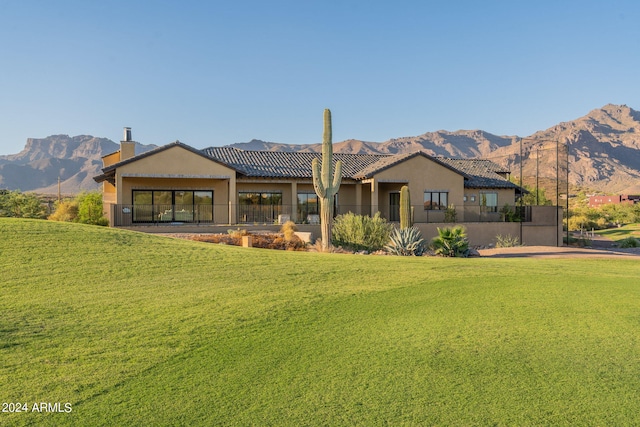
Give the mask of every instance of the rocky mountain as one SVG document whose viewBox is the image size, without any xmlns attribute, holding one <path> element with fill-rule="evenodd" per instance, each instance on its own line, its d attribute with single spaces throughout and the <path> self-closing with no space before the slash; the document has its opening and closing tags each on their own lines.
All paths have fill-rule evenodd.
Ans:
<svg viewBox="0 0 640 427">
<path fill-rule="evenodd" d="M 341 153 L 380 154 L 394 154 L 418 151 L 423 151 L 435 156 L 464 158 L 483 157 L 500 148 L 513 144 L 518 138 L 507 136 L 498 136 L 479 130 L 450 132 L 442 130 L 435 132 L 429 132 L 419 136 L 395 138 L 381 143 L 364 141 L 352 139 L 334 143 L 334 152 Z M 273 151 L 321 152 L 321 144 L 293 145 L 255 140 L 249 142 L 232 144 L 230 146 L 244 150 Z"/>
<path fill-rule="evenodd" d="M 435 156 L 462 158 L 482 158 L 489 159 L 508 168 L 515 177 L 519 177 L 521 166 L 524 183 L 533 183 L 536 177 L 548 181 L 555 178 L 557 169 L 566 176 L 567 158 L 564 150 L 568 145 L 568 179 L 571 184 L 591 190 L 609 193 L 640 194 L 640 113 L 625 105 L 609 105 L 593 110 L 583 117 L 557 125 L 524 138 L 516 136 L 499 136 L 480 130 L 462 130 L 454 132 L 445 131 L 429 132 L 418 136 L 396 138 L 380 143 L 355 140 L 348 140 L 334 144 L 334 152 L 351 153 L 391 154 L 411 152 L 421 150 Z M 321 145 L 288 145 L 254 140 L 248 143 L 231 144 L 237 148 L 251 150 L 290 151 L 321 151 Z"/>
<path fill-rule="evenodd" d="M 40 139 L 29 138 L 24 149 L 19 154 L 0 156 L 0 188 L 27 191 L 33 191 L 45 194 L 55 194 L 58 190 L 58 177 L 61 181 L 61 192 L 65 194 L 73 194 L 83 190 L 91 190 L 98 189 L 99 185 L 93 180 L 93 176 L 99 174 L 102 166 L 101 157 L 119 149 L 119 145 L 109 139 L 83 135 L 71 137 L 67 135 L 55 135 Z M 140 153 L 156 147 L 152 145 L 137 144 L 135 153 Z"/>
<path fill-rule="evenodd" d="M 459 158 L 481 158 L 490 159 L 510 170 L 513 176 L 518 177 L 521 172 L 525 183 L 532 183 L 537 175 L 543 182 L 555 179 L 557 166 L 566 177 L 567 158 L 562 149 L 568 147 L 568 179 L 571 184 L 595 191 L 624 194 L 640 194 L 640 113 L 625 105 L 609 104 L 573 121 L 564 122 L 526 137 L 496 135 L 480 130 L 469 130 L 428 132 L 418 136 L 396 138 L 383 142 L 348 140 L 334 143 L 334 152 L 394 154 L 422 150 L 432 155 Z M 45 138 L 28 140 L 24 150 L 17 154 L 0 157 L 0 188 L 17 189 L 53 194 L 57 193 L 57 179 L 61 178 L 63 194 L 98 188 L 92 177 L 100 173 L 102 156 L 117 150 L 120 146 L 111 140 L 84 135 L 79 136 L 55 135 Z M 321 144 L 291 145 L 253 140 L 245 143 L 230 144 L 234 147 L 248 150 L 321 152 Z M 137 144 L 136 153 L 141 153 L 156 146 Z"/>
</svg>

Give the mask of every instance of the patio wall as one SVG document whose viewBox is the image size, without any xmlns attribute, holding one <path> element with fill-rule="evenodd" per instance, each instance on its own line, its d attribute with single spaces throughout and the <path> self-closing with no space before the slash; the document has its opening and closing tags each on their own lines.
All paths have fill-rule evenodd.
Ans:
<svg viewBox="0 0 640 427">
<path fill-rule="evenodd" d="M 518 237 L 523 244 L 530 246 L 562 246 L 562 210 L 553 206 L 535 206 L 532 212 L 532 221 L 524 223 L 506 222 L 474 222 L 459 224 L 465 226 L 471 246 L 482 246 L 495 245 L 497 235 Z M 139 225 L 121 228 L 150 233 L 194 233 L 198 234 L 215 233 L 226 233 L 230 230 L 245 229 L 251 232 L 279 232 L 280 225 L 222 225 L 201 224 L 161 225 Z M 437 235 L 437 227 L 451 227 L 457 224 L 447 223 L 415 224 L 421 231 L 425 239 L 429 240 Z M 298 231 L 312 232 L 312 240 L 320 236 L 320 225 L 297 224 Z"/>
</svg>

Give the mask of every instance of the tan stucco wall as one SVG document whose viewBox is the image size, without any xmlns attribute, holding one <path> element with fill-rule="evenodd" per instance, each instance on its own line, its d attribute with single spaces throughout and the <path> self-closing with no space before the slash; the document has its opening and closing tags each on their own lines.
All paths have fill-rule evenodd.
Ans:
<svg viewBox="0 0 640 427">
<path fill-rule="evenodd" d="M 172 147 L 168 149 L 119 167 L 116 172 L 116 203 L 121 204 L 132 204 L 132 191 L 149 189 L 160 190 L 212 190 L 214 194 L 214 220 L 218 222 L 229 223 L 229 207 L 228 202 L 230 181 L 235 182 L 235 171 L 227 167 L 198 155 L 180 147 Z"/>
<path fill-rule="evenodd" d="M 428 215 L 435 213 L 431 211 L 424 211 L 424 191 L 448 191 L 448 203 L 458 206 L 463 206 L 464 184 L 463 176 L 427 158 L 421 156 L 417 156 L 376 174 L 374 178 L 378 183 L 378 193 L 377 198 L 378 208 L 384 215 L 389 203 L 389 194 L 393 191 L 398 191 L 408 181 L 412 207 L 414 205 L 414 222 L 426 221 Z M 392 183 L 388 181 L 397 181 Z"/>
<path fill-rule="evenodd" d="M 562 225 L 561 221 L 558 225 L 545 223 L 541 224 L 533 222 L 529 223 L 503 222 L 468 222 L 460 225 L 466 227 L 469 242 L 471 246 L 492 246 L 496 244 L 498 235 L 505 236 L 510 235 L 518 238 L 521 244 L 529 246 L 555 246 L 562 245 Z M 426 224 L 423 223 L 419 224 L 415 224 L 421 231 L 425 240 L 429 241 L 438 234 L 437 228 L 452 227 L 458 224 L 446 223 L 432 223 Z"/>
<path fill-rule="evenodd" d="M 136 174 L 140 175 L 145 174 L 188 176 L 198 175 L 235 177 L 235 172 L 234 170 L 216 162 L 178 146 L 175 146 L 168 149 L 140 159 L 128 164 L 122 166 L 118 168 L 116 176 L 121 176 L 129 174 Z"/>
<path fill-rule="evenodd" d="M 116 163 L 120 161 L 120 150 L 117 151 L 109 154 L 102 157 L 103 165 L 103 167 L 106 167 Z"/>
<path fill-rule="evenodd" d="M 228 180 L 188 179 L 148 178 L 124 178 L 121 185 L 122 193 L 122 204 L 132 204 L 132 190 L 202 190 L 213 191 L 214 212 L 214 221 L 218 223 L 229 223 L 228 187 Z"/>
<path fill-rule="evenodd" d="M 315 193 L 313 184 L 307 180 L 295 183 L 295 190 L 291 180 L 261 180 L 257 179 L 252 182 L 239 181 L 236 185 L 236 193 L 233 198 L 233 203 L 238 203 L 238 198 L 237 193 L 242 192 L 280 192 L 282 195 L 283 212 L 292 215 L 293 220 L 298 218 L 294 218 L 296 213 L 297 197 L 298 193 Z M 338 210 L 335 214 L 343 214 L 352 211 L 356 208 L 356 184 L 351 182 L 341 184 L 338 194 Z M 295 191 L 295 196 L 292 191 Z"/>
<path fill-rule="evenodd" d="M 497 193 L 497 203 L 498 211 L 503 208 L 506 204 L 510 206 L 515 206 L 515 189 L 483 189 L 465 188 L 464 193 L 467 197 L 467 201 L 463 202 L 464 210 L 464 219 L 468 221 L 475 221 L 479 220 L 481 210 L 480 203 L 482 199 L 481 195 L 484 193 Z M 500 218 L 500 214 L 495 212 L 495 218 Z M 458 213 L 462 210 L 457 206 Z M 476 200 L 472 200 L 473 197 Z"/>
</svg>

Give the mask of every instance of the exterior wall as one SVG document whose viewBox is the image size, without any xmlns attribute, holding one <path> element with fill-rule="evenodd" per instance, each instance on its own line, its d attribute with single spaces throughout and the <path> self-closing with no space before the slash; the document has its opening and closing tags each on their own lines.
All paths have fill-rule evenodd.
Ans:
<svg viewBox="0 0 640 427">
<path fill-rule="evenodd" d="M 111 212 L 111 203 L 132 204 L 132 190 L 212 190 L 214 194 L 214 221 L 220 223 L 230 223 L 229 217 L 234 217 L 233 210 L 236 206 L 229 206 L 229 187 L 235 185 L 235 171 L 223 165 L 205 158 L 180 147 L 176 146 L 120 167 L 116 171 L 115 197 L 110 194 L 110 183 L 104 183 L 103 187 L 109 190 L 103 196 L 105 212 Z"/>
<path fill-rule="evenodd" d="M 114 223 L 111 217 L 111 210 L 110 206 L 117 203 L 117 195 L 115 186 L 106 181 L 102 182 L 102 190 L 103 212 L 104 216 L 108 219 L 110 225 Z"/>
<path fill-rule="evenodd" d="M 282 209 L 283 213 L 291 215 L 291 219 L 296 219 L 297 196 L 299 192 L 304 193 L 311 193 L 315 194 L 315 190 L 311 181 L 307 180 L 296 181 L 292 180 L 265 180 L 257 179 L 253 180 L 243 179 L 236 183 L 236 192 L 231 203 L 238 204 L 238 193 L 243 192 L 280 192 L 282 195 Z M 354 212 L 358 208 L 356 194 L 356 183 L 341 183 L 338 194 L 338 209 L 336 214 L 343 214 L 349 211 Z"/>
<path fill-rule="evenodd" d="M 468 199 L 463 203 L 464 209 L 464 219 L 467 221 L 476 221 L 480 220 L 482 193 L 497 193 L 498 202 L 497 202 L 498 212 L 506 204 L 513 207 L 516 203 L 515 198 L 515 189 L 484 189 L 466 188 L 463 193 Z M 495 216 L 492 220 L 497 220 L 501 217 L 499 213 L 491 214 Z"/>
<path fill-rule="evenodd" d="M 443 212 L 425 211 L 423 205 L 425 191 L 448 191 L 448 203 L 463 207 L 464 183 L 463 176 L 427 158 L 421 156 L 417 156 L 376 174 L 374 178 L 378 183 L 378 193 L 377 198 L 378 210 L 388 209 L 389 203 L 389 193 L 393 191 L 399 191 L 402 185 L 408 185 L 414 210 L 414 219 L 415 223 L 426 222 L 429 217 L 433 220 L 432 214 L 445 216 Z M 459 220 L 464 220 L 463 212 L 458 212 Z"/>
<path fill-rule="evenodd" d="M 338 207 L 337 212 L 335 212 L 336 215 L 341 214 L 345 214 L 350 211 L 354 213 L 358 212 L 359 206 L 356 195 L 356 185 L 351 183 L 342 183 L 339 189 L 338 194 Z"/>
<path fill-rule="evenodd" d="M 589 207 L 597 208 L 607 204 L 631 204 L 640 203 L 640 195 L 623 195 L 603 196 L 590 196 L 589 201 Z"/>
<path fill-rule="evenodd" d="M 122 204 L 133 204 L 132 196 L 133 190 L 213 190 L 213 203 L 214 201 L 213 213 L 215 222 L 229 224 L 228 180 L 176 178 L 122 178 L 120 189 Z"/>
<path fill-rule="evenodd" d="M 120 151 L 116 151 L 116 152 L 106 155 L 102 157 L 103 165 L 103 167 L 106 167 L 121 161 L 120 155 Z"/>
<path fill-rule="evenodd" d="M 563 242 L 562 229 L 562 209 L 554 206 L 533 206 L 532 211 L 532 222 L 519 223 L 515 222 L 467 222 L 461 225 L 466 228 L 469 241 L 471 246 L 484 246 L 495 245 L 497 235 L 518 237 L 521 244 L 529 246 L 562 246 Z M 428 224 L 415 224 L 421 231 L 425 240 L 429 241 L 434 237 L 438 235 L 437 228 L 452 227 L 456 225 L 451 223 L 430 223 Z"/>
<path fill-rule="evenodd" d="M 509 223 L 505 222 L 489 223 L 469 223 L 461 224 L 466 228 L 471 246 L 484 246 L 495 245 L 497 235 L 505 235 L 518 236 L 523 244 L 530 246 L 555 246 L 562 245 L 562 209 L 551 206 L 534 207 L 533 218 L 538 220 L 531 223 Z M 129 228 L 133 230 L 154 233 L 178 232 L 183 233 L 227 233 L 228 226 L 186 224 L 177 226 L 165 225 L 137 226 Z M 427 224 L 415 224 L 421 231 L 427 242 L 438 235 L 437 227 L 451 227 L 455 225 L 450 223 L 437 223 Z M 253 232 L 267 231 L 272 232 L 277 232 L 281 229 L 279 225 L 260 225 L 256 226 L 244 225 L 240 228 Z M 321 235 L 320 225 L 298 224 L 297 226 L 299 231 L 312 233 L 312 242 Z M 560 220 L 557 224 L 556 219 Z"/>
</svg>

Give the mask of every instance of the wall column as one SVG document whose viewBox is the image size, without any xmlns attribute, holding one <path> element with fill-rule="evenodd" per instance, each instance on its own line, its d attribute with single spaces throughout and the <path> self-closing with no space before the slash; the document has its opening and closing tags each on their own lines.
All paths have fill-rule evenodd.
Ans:
<svg viewBox="0 0 640 427">
<path fill-rule="evenodd" d="M 379 185 L 378 181 L 374 178 L 372 178 L 371 181 L 371 214 L 372 218 L 375 214 L 375 213 L 379 211 Z"/>
<path fill-rule="evenodd" d="M 358 182 L 355 186 L 355 201 L 356 205 L 355 208 L 356 214 L 361 215 L 362 213 L 362 183 Z"/>
<path fill-rule="evenodd" d="M 290 215 L 291 219 L 293 222 L 297 222 L 297 182 L 293 181 L 291 184 L 291 210 Z"/>
<path fill-rule="evenodd" d="M 229 177 L 228 186 L 228 195 L 227 199 L 229 207 L 229 217 L 228 224 L 237 224 L 237 196 L 235 176 Z"/>
</svg>

